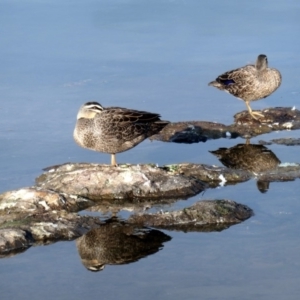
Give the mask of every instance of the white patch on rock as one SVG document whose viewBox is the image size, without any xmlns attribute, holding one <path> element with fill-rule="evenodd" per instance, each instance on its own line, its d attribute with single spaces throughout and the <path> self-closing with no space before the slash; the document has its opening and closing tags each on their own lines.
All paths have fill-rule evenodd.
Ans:
<svg viewBox="0 0 300 300">
<path fill-rule="evenodd" d="M 222 181 L 219 183 L 220 184 L 218 185 L 223 187 L 225 185 L 226 181 L 227 181 L 223 175 L 224 174 L 220 174 L 218 178 Z"/>
<path fill-rule="evenodd" d="M 291 129 L 293 127 L 293 123 L 291 122 L 287 122 L 281 125 L 287 129 Z"/>
<path fill-rule="evenodd" d="M 45 209 L 45 210 L 49 210 L 50 208 L 45 201 L 39 201 L 39 204 L 43 206 Z"/>
</svg>

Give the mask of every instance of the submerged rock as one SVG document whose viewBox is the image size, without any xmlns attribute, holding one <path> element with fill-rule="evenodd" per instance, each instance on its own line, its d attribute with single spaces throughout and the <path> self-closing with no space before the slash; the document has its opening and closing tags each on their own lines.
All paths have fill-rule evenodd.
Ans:
<svg viewBox="0 0 300 300">
<path fill-rule="evenodd" d="M 260 144 L 267 145 L 276 144 L 290 146 L 296 146 L 300 145 L 300 138 L 281 138 L 279 139 L 272 139 L 272 140 L 268 142 L 264 141 L 259 141 Z"/>
<path fill-rule="evenodd" d="M 259 174 L 258 174 L 257 178 L 261 181 L 270 182 L 277 182 L 292 181 L 298 178 L 300 178 L 300 164 L 296 163 L 283 163 L 279 165 L 279 167 L 275 170 L 273 170 Z"/>
<path fill-rule="evenodd" d="M 194 178 L 175 174 L 171 174 L 162 168 L 152 165 L 122 165 L 117 167 L 108 165 L 88 164 L 65 164 L 49 171 L 43 174 L 36 179 L 37 186 L 46 189 L 54 190 L 59 193 L 74 194 L 93 200 L 99 200 L 132 199 L 183 198 L 193 196 L 204 190 L 205 186 L 202 182 Z"/>
<path fill-rule="evenodd" d="M 142 224 L 145 226 L 150 226 L 156 228 L 162 228 L 170 230 L 191 231 L 201 231 L 216 230 L 228 228 L 230 224 L 234 224 L 239 223 L 249 218 L 253 215 L 253 211 L 248 207 L 230 200 L 204 200 L 196 203 L 192 206 L 182 210 L 169 212 L 150 214 L 136 214 L 131 216 L 128 220 L 129 223 L 138 224 Z M 213 226 L 208 227 L 208 225 L 217 225 Z"/>
<path fill-rule="evenodd" d="M 105 265 L 115 265 L 126 264 L 137 261 L 140 259 L 157 252 L 163 248 L 163 243 L 171 240 L 171 237 L 160 231 L 153 229 L 142 227 L 112 219 L 107 221 L 99 226 L 98 228 L 93 229 L 81 237 L 76 240 L 77 248 L 83 265 L 90 271 L 100 271 L 104 269 Z"/>
</svg>

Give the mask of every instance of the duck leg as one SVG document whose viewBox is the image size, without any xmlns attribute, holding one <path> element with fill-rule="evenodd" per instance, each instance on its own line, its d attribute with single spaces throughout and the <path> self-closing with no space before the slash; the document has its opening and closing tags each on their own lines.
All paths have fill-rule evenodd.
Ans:
<svg viewBox="0 0 300 300">
<path fill-rule="evenodd" d="M 113 166 L 117 166 L 116 159 L 116 155 L 115 154 L 111 154 L 111 165 Z"/>
<path fill-rule="evenodd" d="M 249 113 L 254 119 L 258 120 L 257 116 L 256 118 L 255 115 L 262 117 L 264 117 L 264 115 L 258 112 L 253 112 L 248 102 L 249 101 L 245 101 L 245 103 L 247 107 Z"/>
</svg>

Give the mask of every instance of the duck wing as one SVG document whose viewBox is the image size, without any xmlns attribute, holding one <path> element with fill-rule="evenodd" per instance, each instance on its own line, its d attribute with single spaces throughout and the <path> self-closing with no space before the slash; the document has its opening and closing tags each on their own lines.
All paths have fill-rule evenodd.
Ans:
<svg viewBox="0 0 300 300">
<path fill-rule="evenodd" d="M 145 111 L 141 111 L 123 108 L 115 107 L 111 107 L 104 110 L 109 115 L 111 115 L 113 121 L 118 122 L 120 122 L 120 124 L 124 124 L 128 123 L 135 124 L 137 123 L 144 124 L 152 123 L 160 120 L 160 115 L 156 113 L 147 112 Z"/>
<path fill-rule="evenodd" d="M 148 112 L 116 107 L 110 107 L 105 109 L 100 113 L 95 121 L 98 124 L 96 125 L 107 138 L 117 140 L 121 143 L 128 141 L 132 141 L 138 138 L 142 140 L 154 134 L 159 132 L 162 128 L 166 126 L 168 122 L 160 120 L 160 115 L 155 113 Z"/>
<path fill-rule="evenodd" d="M 255 77 L 255 72 L 256 70 L 254 65 L 247 65 L 247 66 L 233 70 L 224 73 L 216 78 L 216 81 L 224 86 L 229 86 L 235 84 L 244 84 Z"/>
</svg>

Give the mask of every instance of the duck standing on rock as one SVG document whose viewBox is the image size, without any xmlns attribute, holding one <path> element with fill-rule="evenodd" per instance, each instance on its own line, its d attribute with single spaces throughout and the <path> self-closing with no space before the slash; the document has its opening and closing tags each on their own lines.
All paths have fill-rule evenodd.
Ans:
<svg viewBox="0 0 300 300">
<path fill-rule="evenodd" d="M 169 122 L 161 120 L 159 114 L 117 107 L 109 107 L 105 108 L 96 102 L 88 102 L 82 105 L 77 115 L 77 120 L 73 135 L 77 144 L 82 147 L 97 151 L 111 154 L 111 164 L 115 166 L 117 165 L 115 154 L 129 150 L 137 145 L 147 138 L 161 131 Z"/>
<path fill-rule="evenodd" d="M 252 110 L 248 102 L 259 100 L 265 98 L 271 94 L 280 86 L 282 79 L 280 72 L 276 69 L 272 68 L 268 68 L 268 63 L 267 56 L 261 53 L 257 58 L 255 65 L 249 65 L 233 70 L 227 72 L 217 77 L 215 81 L 210 82 L 208 86 L 213 86 L 221 90 L 225 91 L 242 100 L 245 102 L 250 115 L 257 120 L 256 116 L 264 117 L 261 113 L 253 111 Z"/>
</svg>

